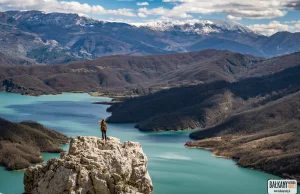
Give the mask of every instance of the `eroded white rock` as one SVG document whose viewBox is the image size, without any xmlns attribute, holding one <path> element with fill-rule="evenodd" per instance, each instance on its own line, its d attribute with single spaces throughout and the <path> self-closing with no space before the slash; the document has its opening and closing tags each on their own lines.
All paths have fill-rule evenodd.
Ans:
<svg viewBox="0 0 300 194">
<path fill-rule="evenodd" d="M 119 139 L 111 138 L 106 141 L 96 137 L 86 137 L 80 136 L 71 140 L 70 148 L 68 153 L 62 154 L 60 159 L 50 159 L 45 166 L 39 165 L 28 169 L 25 173 L 24 178 L 25 192 L 35 194 L 65 194 L 69 193 L 74 194 L 122 194 L 127 193 L 138 194 L 140 193 L 149 194 L 153 192 L 152 182 L 147 169 L 147 158 L 142 149 L 141 144 L 132 142 L 126 142 L 122 144 Z"/>
</svg>

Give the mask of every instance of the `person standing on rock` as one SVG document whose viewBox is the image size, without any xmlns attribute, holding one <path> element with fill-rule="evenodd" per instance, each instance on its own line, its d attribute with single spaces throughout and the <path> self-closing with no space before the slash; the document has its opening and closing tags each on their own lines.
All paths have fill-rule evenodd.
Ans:
<svg viewBox="0 0 300 194">
<path fill-rule="evenodd" d="M 102 135 L 102 139 L 108 140 L 107 139 L 106 133 L 107 131 L 107 125 L 104 119 L 103 118 L 100 122 L 99 120 L 100 124 L 100 128 Z"/>
</svg>

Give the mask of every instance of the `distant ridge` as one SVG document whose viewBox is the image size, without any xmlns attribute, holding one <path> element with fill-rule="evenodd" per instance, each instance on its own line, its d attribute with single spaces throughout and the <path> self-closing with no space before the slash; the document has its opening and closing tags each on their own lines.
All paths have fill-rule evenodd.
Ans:
<svg viewBox="0 0 300 194">
<path fill-rule="evenodd" d="M 55 94 L 62 92 L 68 92 L 77 91 L 90 92 L 95 91 L 113 93 L 118 93 L 122 95 L 134 94 L 141 95 L 154 92 L 166 88 L 188 85 L 195 85 L 201 83 L 207 83 L 219 80 L 224 80 L 232 82 L 247 74 L 249 70 L 257 66 L 264 60 L 263 58 L 226 51 L 211 50 L 197 52 L 181 53 L 176 54 L 145 56 L 110 56 L 104 57 L 94 60 L 75 62 L 68 65 L 59 65 L 47 66 L 43 65 L 23 67 L 0 67 L 0 89 L 3 91 L 19 93 L 30 95 Z"/>
<path fill-rule="evenodd" d="M 111 117 L 107 121 L 117 123 L 132 122 L 137 123 L 137 128 L 143 131 L 152 131 L 179 130 L 211 127 L 229 118 L 235 114 L 239 113 L 263 106 L 271 102 L 300 91 L 300 66 L 299 61 L 300 57 L 300 53 L 295 53 L 290 55 L 264 60 L 259 63 L 250 65 L 247 71 L 242 71 L 234 75 L 238 77 L 233 81 L 222 79 L 214 80 L 200 84 L 190 86 L 173 88 L 152 94 L 126 100 L 122 103 L 112 105 L 108 110 L 112 112 Z M 230 63 L 236 68 L 238 63 L 231 58 Z M 243 66 L 243 55 L 241 55 L 238 61 Z M 191 72 L 187 73 L 187 77 L 192 78 Z M 213 70 L 208 70 L 210 77 Z M 201 74 L 201 79 L 207 74 Z M 194 72 L 198 72 L 196 68 L 193 68 Z M 235 72 L 232 68 L 230 72 Z M 213 67 L 212 63 L 208 63 Z"/>
<path fill-rule="evenodd" d="M 300 52 L 264 60 L 254 64 L 245 62 L 244 55 L 235 54 L 235 58 L 223 58 L 236 68 L 243 64 L 248 68 L 246 72 L 228 68 L 237 78 L 231 82 L 227 80 L 216 80 L 196 85 L 177 87 L 138 97 L 126 99 L 122 102 L 113 104 L 108 110 L 113 113 L 107 121 L 113 123 L 137 123 L 136 127 L 142 131 L 168 131 L 198 129 L 189 135 L 194 140 L 185 144 L 191 148 L 202 148 L 213 151 L 215 155 L 236 159 L 238 165 L 260 170 L 286 178 L 300 180 L 299 166 L 300 162 L 300 87 Z M 210 63 L 212 68 L 215 64 L 223 64 L 218 61 L 214 63 Z M 192 70 L 185 76 L 190 78 Z M 193 67 L 194 73 L 199 71 Z"/>
<path fill-rule="evenodd" d="M 299 43 L 300 39 L 300 33 L 281 32 L 269 37 L 263 36 L 236 22 L 228 20 L 200 20 L 164 22 L 158 22 L 141 25 L 100 21 L 74 14 L 56 13 L 46 13 L 38 11 L 9 11 L 0 13 L 0 31 L 2 39 L 0 50 L 4 55 L 22 59 L 26 61 L 31 61 L 42 64 L 64 64 L 72 61 L 96 59 L 102 56 L 115 55 L 141 55 L 164 54 L 212 49 L 227 50 L 265 57 L 271 57 L 300 51 Z M 26 63 L 16 63 L 16 65 L 26 65 Z"/>
</svg>

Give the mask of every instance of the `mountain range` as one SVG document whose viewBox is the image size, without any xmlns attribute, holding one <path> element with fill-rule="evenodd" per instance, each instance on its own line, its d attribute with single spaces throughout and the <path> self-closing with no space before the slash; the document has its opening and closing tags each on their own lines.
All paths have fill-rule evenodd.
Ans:
<svg viewBox="0 0 300 194">
<path fill-rule="evenodd" d="M 179 130 L 185 129 L 206 128 L 211 127 L 224 121 L 234 115 L 240 113 L 264 106 L 269 103 L 299 91 L 300 60 L 300 53 L 296 53 L 291 55 L 270 59 L 256 64 L 248 68 L 246 77 L 242 72 L 238 78 L 231 82 L 221 77 L 217 80 L 213 79 L 202 84 L 181 87 L 177 87 L 136 98 L 129 99 L 119 104 L 115 104 L 108 109 L 112 114 L 108 121 L 117 123 L 132 122 L 137 123 L 137 127 L 141 130 L 146 131 Z M 266 72 L 265 65 L 274 70 Z M 288 65 L 283 67 L 283 62 Z M 294 60 L 296 56 L 299 60 Z M 271 62 L 273 66 L 267 64 Z M 205 135 L 204 131 L 200 131 Z"/>
<path fill-rule="evenodd" d="M 204 148 L 212 151 L 219 156 L 235 159 L 240 166 L 257 169 L 287 178 L 300 180 L 299 162 L 300 134 L 299 128 L 300 120 L 300 52 L 274 58 L 262 60 L 245 55 L 233 53 L 221 53 L 226 51 L 221 51 L 209 60 L 207 67 L 205 63 L 199 63 L 193 67 L 194 71 L 189 71 L 188 67 L 184 68 L 188 72 L 184 78 L 178 73 L 177 78 L 193 79 L 193 73 L 198 74 L 202 78 L 209 78 L 204 82 L 194 85 L 175 87 L 143 96 L 126 99 L 122 102 L 115 103 L 107 110 L 113 113 L 107 121 L 113 123 L 137 123 L 136 127 L 142 131 L 169 131 L 194 129 L 189 136 L 196 141 L 185 143 L 188 148 Z M 206 51 L 200 51 L 197 56 L 201 55 Z M 224 65 L 227 60 L 228 67 Z M 212 50 L 206 50 L 209 54 Z M 217 61 L 218 56 L 222 57 Z"/>
<path fill-rule="evenodd" d="M 299 110 L 300 86 L 300 33 L 279 32 L 269 37 L 258 34 L 246 27 L 233 21 L 211 20 L 197 20 L 181 22 L 160 22 L 144 24 L 131 24 L 99 21 L 75 14 L 45 13 L 38 11 L 10 11 L 0 13 L 0 90 L 28 95 L 57 94 L 63 92 L 98 92 L 103 94 L 128 96 L 137 95 L 138 97 L 128 98 L 121 102 L 115 102 L 107 109 L 112 113 L 107 121 L 113 123 L 137 122 L 136 127 L 143 131 L 156 131 L 198 129 L 189 135 L 196 141 L 186 143 L 187 147 L 199 147 L 212 150 L 219 155 L 236 159 L 239 165 L 259 169 L 285 177 L 300 180 L 299 164 L 300 156 Z M 8 136 L 0 144 L 0 162 L 11 169 L 18 169 L 40 161 L 38 158 L 40 153 L 31 151 L 38 147 L 42 151 L 55 151 L 56 142 L 45 148 L 32 142 L 32 147 L 23 148 L 15 143 L 7 144 Z M 0 119 L 1 124 L 14 131 L 22 128 L 25 139 L 38 130 L 46 131 L 39 136 L 47 139 L 58 135 L 38 124 L 29 122 L 13 123 Z M 33 155 L 28 161 L 24 160 L 24 152 Z M 19 142 L 23 142 L 22 137 L 12 136 Z M 16 157 L 22 162 L 11 160 Z M 17 152 L 17 156 L 8 153 Z"/>
<path fill-rule="evenodd" d="M 74 62 L 67 65 L 53 65 L 13 66 L 0 66 L 0 87 L 2 91 L 13 92 L 32 95 L 51 94 L 56 94 L 62 92 L 72 92 L 76 91 L 89 92 L 93 91 L 119 94 L 123 95 L 134 94 L 142 95 L 173 87 L 194 85 L 212 82 L 213 81 L 224 80 L 229 82 L 233 82 L 249 75 L 263 75 L 270 71 L 264 67 L 269 61 L 281 59 L 272 59 L 266 60 L 262 58 L 226 51 L 222 51 L 210 49 L 204 51 L 175 54 L 144 56 L 108 56 L 93 60 Z M 289 58 L 294 60 L 293 63 L 284 65 L 289 66 L 296 65 L 299 53 L 289 55 Z M 283 67 L 273 67 L 273 72 L 280 71 Z"/>
<path fill-rule="evenodd" d="M 278 57 L 268 59 L 227 51 L 223 51 L 210 49 L 202 51 L 163 55 L 141 56 L 129 56 L 119 55 L 102 57 L 98 59 L 92 60 L 73 62 L 66 65 L 43 65 L 21 66 L 0 66 L 0 88 L 2 91 L 13 92 L 30 95 L 55 94 L 63 92 L 96 92 L 105 93 L 111 95 L 142 95 L 152 93 L 170 88 L 203 84 L 207 84 L 220 80 L 232 83 L 248 78 L 259 77 L 274 74 L 288 68 L 299 66 L 300 56 L 300 52 Z"/>
<path fill-rule="evenodd" d="M 10 11 L 0 13 L 0 91 L 13 92 L 28 95 L 57 94 L 63 92 L 96 92 L 109 95 L 133 96 L 116 101 L 107 109 L 112 113 L 107 121 L 111 123 L 136 123 L 136 127 L 143 131 L 160 131 L 198 129 L 191 133 L 190 137 L 196 141 L 187 142 L 186 147 L 210 149 L 218 155 L 236 159 L 239 165 L 258 169 L 285 177 L 300 180 L 299 162 L 300 134 L 299 130 L 300 118 L 300 33 L 279 32 L 269 37 L 259 34 L 236 22 L 223 20 L 196 20 L 181 22 L 159 22 L 143 24 L 131 24 L 99 21 L 75 14 L 53 13 L 46 13 L 38 11 Z M 0 118 L 0 123 L 6 130 L 0 130 L 0 162 L 10 169 L 19 169 L 41 161 L 40 152 L 35 150 L 54 152 L 59 151 L 58 144 L 66 142 L 67 138 L 34 122 L 12 123 Z M 49 140 L 49 145 L 41 144 L 38 139 Z"/>
<path fill-rule="evenodd" d="M 268 37 L 254 32 L 248 28 L 236 22 L 227 20 L 194 20 L 182 22 L 160 22 L 141 24 L 131 24 L 100 21 L 74 14 L 56 13 L 46 13 L 38 11 L 9 11 L 0 13 L 0 52 L 7 60 L 0 60 L 0 65 L 20 65 L 43 64 L 62 64 L 80 60 L 95 59 L 103 56 L 112 55 L 140 55 L 163 54 L 193 51 L 203 50 L 208 48 L 213 49 L 226 50 L 264 57 L 272 57 L 292 53 L 300 50 L 300 33 L 280 32 Z"/>
</svg>

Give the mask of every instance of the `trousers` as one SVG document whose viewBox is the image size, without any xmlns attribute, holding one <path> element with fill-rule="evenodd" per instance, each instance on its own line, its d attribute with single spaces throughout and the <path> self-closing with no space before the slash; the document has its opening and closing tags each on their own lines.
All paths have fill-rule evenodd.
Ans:
<svg viewBox="0 0 300 194">
<path fill-rule="evenodd" d="M 101 133 L 102 131 L 102 139 L 103 139 L 107 140 L 106 131 L 102 130 Z"/>
</svg>

